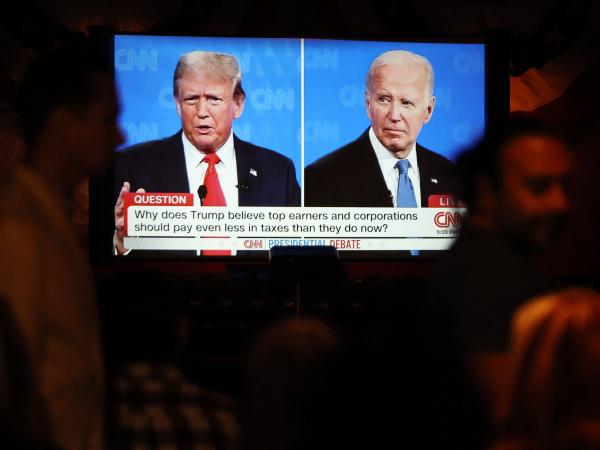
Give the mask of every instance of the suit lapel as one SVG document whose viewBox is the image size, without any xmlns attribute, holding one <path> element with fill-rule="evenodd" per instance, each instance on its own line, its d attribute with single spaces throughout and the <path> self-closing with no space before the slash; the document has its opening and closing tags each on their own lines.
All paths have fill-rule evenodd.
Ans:
<svg viewBox="0 0 600 450">
<path fill-rule="evenodd" d="M 355 151 L 355 157 L 358 164 L 356 166 L 360 170 L 360 177 L 364 180 L 368 180 L 369 185 L 355 185 L 361 190 L 357 194 L 359 198 L 367 196 L 362 203 L 366 206 L 393 206 L 393 201 L 382 172 L 374 150 L 369 137 L 369 128 L 359 137 Z"/>
<path fill-rule="evenodd" d="M 427 207 L 429 198 L 436 186 L 437 179 L 432 177 L 431 169 L 429 160 L 427 150 L 418 144 L 417 145 L 417 163 L 419 168 L 420 176 L 421 202 L 421 207 Z"/>
<path fill-rule="evenodd" d="M 234 143 L 238 180 L 238 202 L 239 206 L 250 206 L 259 204 L 262 180 L 261 168 L 257 165 L 253 157 L 252 152 L 247 143 L 241 140 L 234 135 Z"/>
<path fill-rule="evenodd" d="M 186 167 L 181 131 L 166 140 L 159 146 L 158 153 L 157 176 L 159 180 L 158 186 L 162 186 L 163 192 L 190 192 L 189 184 Z"/>
</svg>

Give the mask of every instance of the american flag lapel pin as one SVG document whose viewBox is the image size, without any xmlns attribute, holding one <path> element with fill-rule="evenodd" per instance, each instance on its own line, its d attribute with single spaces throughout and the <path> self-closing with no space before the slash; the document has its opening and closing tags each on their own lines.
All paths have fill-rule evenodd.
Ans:
<svg viewBox="0 0 600 450">
<path fill-rule="evenodd" d="M 249 171 L 250 174 L 256 177 L 257 175 L 257 171 L 255 169 L 251 168 Z"/>
</svg>

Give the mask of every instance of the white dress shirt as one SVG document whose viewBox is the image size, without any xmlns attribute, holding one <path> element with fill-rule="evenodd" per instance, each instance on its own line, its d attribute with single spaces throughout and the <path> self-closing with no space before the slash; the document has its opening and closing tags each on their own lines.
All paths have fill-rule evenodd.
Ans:
<svg viewBox="0 0 600 450">
<path fill-rule="evenodd" d="M 237 167 L 233 137 L 232 131 L 226 142 L 215 152 L 218 156 L 220 160 L 215 167 L 219 178 L 219 182 L 228 207 L 235 207 L 239 206 L 238 197 L 238 186 Z M 203 161 L 205 154 L 196 148 L 187 138 L 182 131 L 182 137 L 188 180 L 190 188 L 190 192 L 194 194 L 194 204 L 200 205 L 199 198 L 197 193 L 199 186 L 204 184 L 205 175 L 208 168 L 208 163 Z M 236 255 L 235 249 L 231 254 Z M 201 251 L 196 251 L 199 256 Z"/>
<path fill-rule="evenodd" d="M 369 130 L 369 137 L 377 158 L 383 176 L 388 189 L 392 193 L 394 207 L 397 207 L 397 194 L 399 175 L 399 171 L 396 165 L 399 159 L 396 155 L 383 146 L 376 136 L 371 126 Z M 412 183 L 415 195 L 416 203 L 420 208 L 421 204 L 421 198 L 419 170 L 417 162 L 416 142 L 406 158 L 409 162 L 408 176 Z"/>
<path fill-rule="evenodd" d="M 237 168 L 233 138 L 232 132 L 227 140 L 216 152 L 221 161 L 215 165 L 221 187 L 228 207 L 238 207 L 238 185 Z M 202 161 L 205 154 L 194 147 L 192 143 L 188 140 L 183 132 L 182 137 L 187 174 L 191 193 L 195 196 L 195 204 L 199 204 L 197 191 L 199 186 L 203 184 L 208 164 Z"/>
</svg>

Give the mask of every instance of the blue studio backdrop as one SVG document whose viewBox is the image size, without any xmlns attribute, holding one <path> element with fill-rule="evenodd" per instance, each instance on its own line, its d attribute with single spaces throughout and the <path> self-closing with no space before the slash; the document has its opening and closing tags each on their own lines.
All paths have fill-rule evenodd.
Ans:
<svg viewBox="0 0 600 450">
<path fill-rule="evenodd" d="M 173 73 L 179 57 L 184 53 L 196 50 L 216 51 L 236 55 L 242 71 L 242 84 L 246 93 L 246 100 L 242 116 L 233 123 L 233 130 L 238 137 L 257 145 L 272 149 L 291 158 L 295 164 L 297 179 L 301 180 L 300 105 L 300 39 L 224 38 L 152 36 L 134 35 L 117 35 L 114 40 L 115 62 L 115 78 L 122 105 L 122 111 L 119 121 L 125 135 L 124 146 L 172 135 L 182 127 L 177 113 L 173 96 Z"/>
<path fill-rule="evenodd" d="M 420 144 L 453 160 L 469 144 L 482 135 L 485 125 L 485 52 L 483 44 L 415 43 L 322 40 L 305 40 L 304 45 L 305 148 L 304 160 L 305 166 L 324 155 L 356 139 L 369 125 L 365 104 L 366 75 L 371 62 L 380 54 L 389 50 L 406 50 L 425 56 L 432 65 L 434 72 L 434 94 L 436 98 L 436 105 L 430 123 L 424 125 L 418 138 Z"/>
<path fill-rule="evenodd" d="M 181 128 L 173 96 L 173 72 L 180 55 L 197 49 L 229 53 L 237 56 L 243 75 L 243 84 L 247 97 L 242 117 L 234 121 L 234 132 L 242 139 L 277 151 L 291 158 L 295 164 L 297 177 L 301 181 L 302 162 L 301 143 L 304 139 L 304 166 L 357 138 L 369 125 L 365 107 L 365 78 L 369 65 L 376 56 L 387 50 L 404 49 L 427 57 L 434 68 L 436 105 L 431 121 L 423 127 L 418 139 L 419 143 L 451 159 L 481 135 L 485 126 L 485 52 L 483 44 L 417 43 L 322 40 L 304 40 L 304 61 L 301 60 L 301 39 L 178 37 L 131 35 L 116 35 L 115 40 L 115 77 L 122 104 L 120 123 L 125 135 L 124 146 L 172 135 Z M 301 115 L 302 75 L 304 79 L 304 136 L 301 136 Z M 300 73 L 304 62 L 304 74 Z"/>
</svg>

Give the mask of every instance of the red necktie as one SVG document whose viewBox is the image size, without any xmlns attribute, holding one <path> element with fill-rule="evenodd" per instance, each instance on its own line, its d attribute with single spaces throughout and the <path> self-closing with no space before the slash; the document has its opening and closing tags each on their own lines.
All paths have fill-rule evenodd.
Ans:
<svg viewBox="0 0 600 450">
<path fill-rule="evenodd" d="M 226 206 L 226 201 L 221 187 L 216 169 L 216 164 L 220 163 L 220 158 L 214 153 L 208 153 L 202 160 L 208 164 L 204 180 L 204 184 L 207 190 L 207 194 L 202 203 L 202 206 Z M 228 256 L 232 254 L 229 250 L 202 250 L 202 255 L 213 256 Z"/>
</svg>

